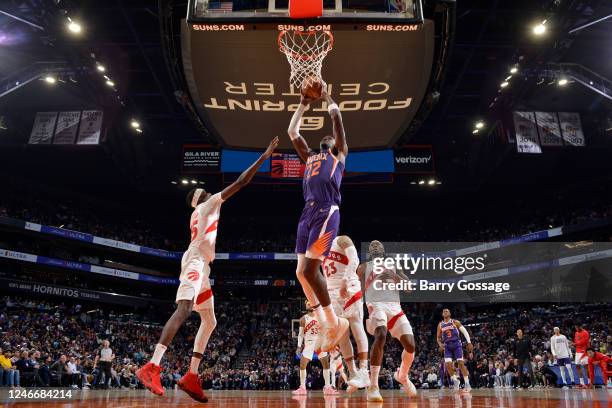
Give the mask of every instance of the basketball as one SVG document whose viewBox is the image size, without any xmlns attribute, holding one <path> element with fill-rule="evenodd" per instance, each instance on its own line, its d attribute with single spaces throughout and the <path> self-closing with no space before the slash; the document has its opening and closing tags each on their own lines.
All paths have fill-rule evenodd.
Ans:
<svg viewBox="0 0 612 408">
<path fill-rule="evenodd" d="M 320 98 L 322 93 L 322 84 L 320 80 L 314 77 L 309 77 L 304 80 L 304 85 L 302 86 L 301 93 L 305 96 L 312 100 L 316 100 Z"/>
</svg>

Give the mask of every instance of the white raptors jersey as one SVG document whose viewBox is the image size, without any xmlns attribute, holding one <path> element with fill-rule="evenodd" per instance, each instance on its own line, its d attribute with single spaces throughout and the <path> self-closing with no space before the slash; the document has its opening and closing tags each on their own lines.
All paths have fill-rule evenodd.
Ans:
<svg viewBox="0 0 612 408">
<path fill-rule="evenodd" d="M 221 192 L 213 195 L 203 203 L 198 205 L 194 210 L 190 218 L 191 241 L 187 252 L 195 251 L 199 252 L 208 262 L 212 262 L 215 257 L 215 246 L 217 234 L 217 230 L 221 207 L 223 200 L 221 197 Z"/>
<path fill-rule="evenodd" d="M 349 284 L 356 284 L 360 286 L 360 283 L 356 271 L 359 261 L 356 252 L 351 251 L 353 256 L 347 255 L 347 251 L 339 246 L 336 238 L 333 242 L 329 254 L 324 261 L 322 267 L 327 280 L 327 284 L 328 290 L 333 290 L 340 289 L 343 279 L 347 280 Z"/>
<path fill-rule="evenodd" d="M 317 339 L 319 329 L 319 325 L 315 317 L 313 317 L 308 314 L 304 315 L 305 322 L 304 329 L 304 341 L 313 341 Z"/>
<path fill-rule="evenodd" d="M 382 286 L 382 283 L 389 283 L 397 281 L 398 276 L 395 272 L 395 269 L 388 269 L 380 266 L 380 271 L 375 271 L 373 261 L 368 261 L 366 265 L 365 276 L 364 280 L 365 284 L 365 301 L 369 304 L 377 302 L 385 302 L 400 303 L 400 291 L 387 289 L 388 288 Z"/>
</svg>

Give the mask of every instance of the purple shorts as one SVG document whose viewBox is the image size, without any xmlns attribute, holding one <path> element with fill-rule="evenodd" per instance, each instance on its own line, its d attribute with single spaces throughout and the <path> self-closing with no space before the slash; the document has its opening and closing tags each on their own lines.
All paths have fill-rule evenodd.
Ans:
<svg viewBox="0 0 612 408">
<path fill-rule="evenodd" d="M 297 231 L 296 248 L 295 252 L 299 254 L 305 254 L 308 258 L 323 260 L 329 253 L 330 247 L 338 232 L 340 220 L 339 206 L 329 203 L 325 204 L 312 202 L 307 202 L 299 221 Z"/>
<path fill-rule="evenodd" d="M 567 365 L 572 363 L 572 360 L 569 358 L 560 358 L 556 360 L 558 361 L 557 362 L 558 366 L 562 366 Z"/>
<path fill-rule="evenodd" d="M 463 350 L 461 342 L 452 342 L 450 343 L 445 343 L 444 350 L 444 357 L 448 362 L 448 359 L 455 360 L 463 360 Z"/>
</svg>

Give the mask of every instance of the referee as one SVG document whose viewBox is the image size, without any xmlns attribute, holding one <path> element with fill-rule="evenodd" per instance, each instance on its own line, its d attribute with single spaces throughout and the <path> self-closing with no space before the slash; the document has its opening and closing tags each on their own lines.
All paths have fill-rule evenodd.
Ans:
<svg viewBox="0 0 612 408">
<path fill-rule="evenodd" d="M 94 364 L 94 370 L 98 366 L 99 368 L 95 383 L 97 388 L 99 388 L 102 375 L 104 373 L 105 378 L 104 389 L 108 388 L 112 377 L 111 370 L 112 365 L 112 361 L 115 357 L 113 353 L 108 340 L 104 340 L 102 343 L 102 347 L 98 349 L 95 359 Z"/>
<path fill-rule="evenodd" d="M 518 386 L 526 388 L 524 385 L 524 366 L 528 367 L 529 375 L 530 375 L 531 387 L 535 387 L 535 378 L 532 367 L 531 362 L 532 349 L 531 342 L 528 338 L 525 337 L 522 330 L 518 329 L 516 333 L 517 337 L 515 344 L 515 356 L 518 360 L 518 370 L 519 376 L 518 380 L 519 382 Z"/>
</svg>

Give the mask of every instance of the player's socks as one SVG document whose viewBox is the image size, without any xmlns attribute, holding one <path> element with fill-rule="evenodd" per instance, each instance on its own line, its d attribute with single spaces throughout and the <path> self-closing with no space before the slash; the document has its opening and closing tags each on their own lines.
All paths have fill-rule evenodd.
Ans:
<svg viewBox="0 0 612 408">
<path fill-rule="evenodd" d="M 331 381 L 331 376 L 330 369 L 323 369 L 323 374 L 325 385 L 326 386 L 332 385 L 331 384 L 330 379 Z"/>
<path fill-rule="evenodd" d="M 192 355 L 190 367 L 190 372 L 196 374 L 198 374 L 199 365 L 200 365 L 201 358 L 200 358 L 193 356 Z"/>
<path fill-rule="evenodd" d="M 579 381 L 581 386 L 584 386 L 585 384 L 584 378 L 582 376 Z"/>
<path fill-rule="evenodd" d="M 402 353 L 401 358 L 402 356 L 402 361 L 399 370 L 399 374 L 402 378 L 406 376 L 411 367 L 414 360 L 414 352 L 410 353 L 404 350 Z"/>
<path fill-rule="evenodd" d="M 574 377 L 573 370 L 571 364 L 566 364 L 565 366 L 568 371 L 570 378 L 571 384 L 574 384 Z"/>
<path fill-rule="evenodd" d="M 371 386 L 376 388 L 380 387 L 379 386 L 378 380 L 381 367 L 379 366 L 371 366 L 370 369 L 370 378 Z"/>
<path fill-rule="evenodd" d="M 464 376 L 463 379 L 464 377 L 465 388 L 471 388 L 469 378 L 469 376 Z"/>
<path fill-rule="evenodd" d="M 356 368 L 354 359 L 352 359 L 349 361 L 344 360 L 348 363 L 347 364 L 349 373 L 351 378 L 353 377 L 356 371 Z"/>
<path fill-rule="evenodd" d="M 456 374 L 451 376 L 451 380 L 454 386 L 459 386 L 459 379 L 457 375 Z"/>
<path fill-rule="evenodd" d="M 167 346 L 158 343 L 155 348 L 155 350 L 153 356 L 151 360 L 152 363 L 159 366 L 161 362 L 161 360 L 164 354 L 167 349 Z"/>
<path fill-rule="evenodd" d="M 359 369 L 362 370 L 367 370 L 368 368 L 368 360 L 366 359 L 364 360 L 359 360 Z"/>
<path fill-rule="evenodd" d="M 326 320 L 325 315 L 325 314 L 321 305 L 319 304 L 313 309 L 317 319 L 319 323 L 323 323 Z"/>
<path fill-rule="evenodd" d="M 325 316 L 324 320 L 330 322 L 335 325 L 337 321 L 337 317 L 335 313 L 331 304 L 322 308 Z"/>
<path fill-rule="evenodd" d="M 306 378 L 307 374 L 305 368 L 304 370 L 300 369 L 300 374 L 299 372 L 300 378 L 300 385 L 301 387 L 305 387 L 306 382 Z"/>
</svg>

